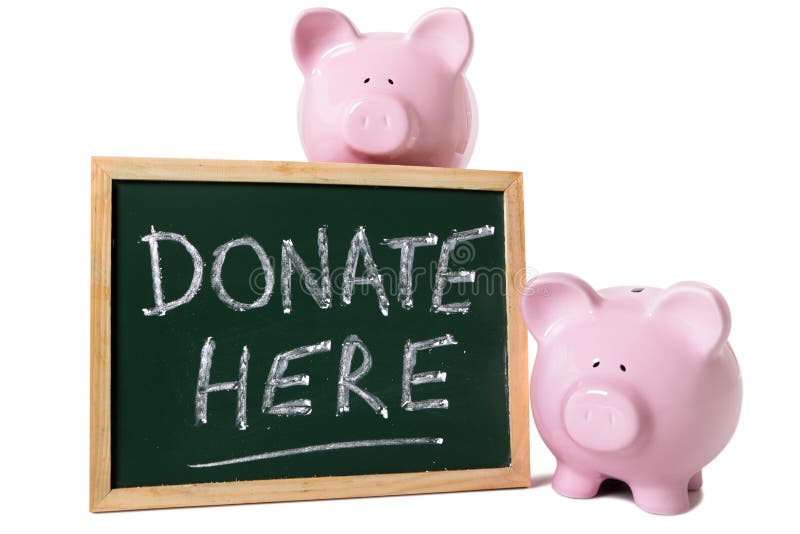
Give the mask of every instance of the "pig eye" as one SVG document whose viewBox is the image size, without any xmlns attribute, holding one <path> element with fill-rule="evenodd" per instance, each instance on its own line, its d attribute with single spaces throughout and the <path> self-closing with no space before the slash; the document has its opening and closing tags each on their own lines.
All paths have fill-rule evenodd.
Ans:
<svg viewBox="0 0 800 534">
<path fill-rule="evenodd" d="M 363 83 L 365 84 L 369 82 L 370 80 L 370 78 L 368 77 L 366 78 L 365 78 Z"/>
<path fill-rule="evenodd" d="M 626 366 L 623 364 L 620 365 L 620 369 L 622 372 L 626 372 Z"/>
<path fill-rule="evenodd" d="M 390 78 L 389 77 L 388 82 L 391 86 L 392 85 L 394 84 L 393 80 Z"/>
<path fill-rule="evenodd" d="M 600 363 L 599 359 L 595 358 L 592 363 L 592 367 L 594 368 L 598 367 Z"/>
</svg>

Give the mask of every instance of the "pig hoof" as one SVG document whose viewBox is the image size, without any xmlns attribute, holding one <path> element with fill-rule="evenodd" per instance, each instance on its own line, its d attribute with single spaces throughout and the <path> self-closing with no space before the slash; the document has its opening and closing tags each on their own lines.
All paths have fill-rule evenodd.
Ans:
<svg viewBox="0 0 800 534">
<path fill-rule="evenodd" d="M 690 507 L 688 492 L 682 486 L 673 488 L 632 488 L 635 503 L 643 510 L 650 513 L 664 515 L 675 515 L 684 513 L 688 511 Z"/>
<path fill-rule="evenodd" d="M 598 475 L 588 475 L 581 473 L 562 465 L 558 465 L 552 484 L 553 489 L 560 494 L 567 497 L 576 498 L 587 498 L 594 497 L 598 492 L 601 483 L 603 479 Z"/>
</svg>

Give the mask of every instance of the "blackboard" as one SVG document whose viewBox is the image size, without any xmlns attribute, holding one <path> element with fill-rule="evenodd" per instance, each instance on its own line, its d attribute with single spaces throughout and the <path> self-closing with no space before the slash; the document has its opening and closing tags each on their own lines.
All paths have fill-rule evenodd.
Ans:
<svg viewBox="0 0 800 534">
<path fill-rule="evenodd" d="M 527 402 L 515 389 L 525 389 L 524 333 L 519 335 L 514 284 L 523 281 L 522 262 L 521 176 L 515 173 L 375 166 L 98 158 L 93 161 L 93 277 L 107 273 L 108 292 L 100 295 L 109 317 L 92 316 L 93 336 L 105 326 L 103 347 L 93 345 L 93 368 L 102 350 L 107 428 L 102 500 L 93 495 L 92 510 L 230 503 L 238 485 L 254 483 L 259 490 L 242 502 L 528 485 Z M 304 484 L 313 491 L 287 495 L 292 483 Z M 397 485 L 376 489 L 375 476 Z"/>
</svg>

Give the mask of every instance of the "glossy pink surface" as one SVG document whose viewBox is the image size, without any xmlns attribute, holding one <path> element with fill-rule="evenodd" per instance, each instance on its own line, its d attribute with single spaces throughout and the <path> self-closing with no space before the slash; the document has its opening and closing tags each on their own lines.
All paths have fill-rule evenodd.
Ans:
<svg viewBox="0 0 800 534">
<path fill-rule="evenodd" d="M 419 19 L 407 34 L 393 33 L 360 33 L 344 14 L 328 9 L 311 9 L 302 13 L 295 24 L 292 37 L 295 60 L 306 78 L 299 105 L 298 123 L 303 147 L 310 161 L 319 161 L 465 167 L 472 153 L 477 130 L 477 114 L 474 97 L 464 74 L 471 56 L 473 40 L 471 28 L 465 15 L 457 9 L 441 9 L 430 12 Z"/>
<path fill-rule="evenodd" d="M 701 469 L 719 454 L 734 433 L 741 409 L 742 385 L 738 363 L 727 340 L 731 323 L 729 308 L 721 295 L 709 285 L 684 281 L 667 289 L 622 287 L 595 291 L 587 283 L 569 274 L 553 273 L 539 276 L 529 282 L 521 302 L 524 319 L 539 346 L 531 380 L 531 402 L 534 419 L 540 434 L 558 461 L 553 483 L 554 490 L 569 497 L 584 498 L 595 496 L 603 479 L 619 479 L 630 485 L 635 502 L 648 513 L 675 514 L 689 510 L 688 491 L 699 489 L 702 483 Z"/>
</svg>

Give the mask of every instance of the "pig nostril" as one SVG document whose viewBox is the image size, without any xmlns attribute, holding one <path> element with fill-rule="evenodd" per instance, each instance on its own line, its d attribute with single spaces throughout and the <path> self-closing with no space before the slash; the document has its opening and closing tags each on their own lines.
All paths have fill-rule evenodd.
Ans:
<svg viewBox="0 0 800 534">
<path fill-rule="evenodd" d="M 388 115 L 384 115 L 383 117 L 383 121 L 386 127 L 390 127 L 390 119 Z"/>
<path fill-rule="evenodd" d="M 591 416 L 591 411 L 587 409 L 585 412 L 584 418 L 587 422 L 590 420 Z"/>
</svg>

